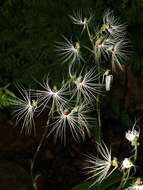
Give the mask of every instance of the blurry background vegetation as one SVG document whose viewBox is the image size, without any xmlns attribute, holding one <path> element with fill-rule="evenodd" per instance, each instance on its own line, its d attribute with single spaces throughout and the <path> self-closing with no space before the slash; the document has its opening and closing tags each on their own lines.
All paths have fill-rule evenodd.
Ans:
<svg viewBox="0 0 143 190">
<path fill-rule="evenodd" d="M 92 8 L 95 12 L 95 17 L 99 19 L 105 10 L 110 7 L 112 9 L 120 16 L 122 20 L 128 24 L 128 30 L 129 36 L 134 48 L 134 54 L 130 60 L 134 71 L 140 78 L 140 80 L 143 80 L 143 31 L 143 0 L 71 0 L 1 0 L 0 3 L 0 86 L 4 86 L 8 83 L 12 84 L 16 81 L 20 81 L 28 86 L 36 82 L 32 79 L 42 80 L 43 76 L 49 74 L 55 81 L 64 76 L 64 72 L 68 65 L 61 65 L 53 49 L 54 42 L 61 40 L 61 35 L 63 34 L 68 37 L 73 35 L 73 26 L 68 16 L 67 15 L 72 13 L 75 10 L 79 8 Z"/>
<path fill-rule="evenodd" d="M 10 84 L 9 88 L 14 86 L 15 82 L 19 81 L 25 86 L 34 88 L 37 84 L 34 79 L 41 81 L 45 75 L 49 75 L 52 80 L 56 83 L 63 79 L 68 67 L 67 64 L 61 65 L 54 51 L 54 42 L 63 40 L 62 39 L 61 35 L 65 35 L 66 37 L 70 37 L 74 35 L 76 31 L 72 23 L 67 15 L 72 14 L 73 11 L 80 8 L 86 9 L 91 8 L 95 14 L 97 21 L 101 18 L 104 12 L 107 8 L 111 8 L 120 17 L 123 22 L 127 23 L 128 27 L 128 35 L 133 47 L 133 53 L 131 54 L 127 64 L 129 65 L 132 71 L 137 78 L 137 82 L 140 87 L 140 93 L 143 94 L 143 0 L 70 0 L 0 0 L 0 87 Z M 123 120 L 129 117 L 124 109 L 124 106 L 121 107 L 117 97 L 112 98 L 111 113 L 110 115 L 123 115 Z M 119 111 L 123 107 L 123 114 Z M 111 103 L 110 100 L 107 105 Z"/>
</svg>

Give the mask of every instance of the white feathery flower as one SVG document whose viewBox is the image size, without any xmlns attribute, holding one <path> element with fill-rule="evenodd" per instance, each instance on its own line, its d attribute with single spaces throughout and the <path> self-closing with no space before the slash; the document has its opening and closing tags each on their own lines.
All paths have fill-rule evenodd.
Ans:
<svg viewBox="0 0 143 190">
<path fill-rule="evenodd" d="M 80 99 L 83 97 L 85 102 L 86 101 L 89 102 L 91 100 L 96 99 L 96 95 L 102 93 L 102 89 L 103 85 L 102 83 L 98 83 L 98 79 L 99 79 L 101 75 L 100 73 L 96 73 L 96 69 L 95 68 L 91 68 L 84 76 L 80 75 L 74 80 L 75 86 L 76 84 L 75 94 L 77 94 L 77 98 Z"/>
<path fill-rule="evenodd" d="M 77 25 L 83 26 L 84 28 L 84 30 L 87 25 L 88 24 L 89 24 L 93 17 L 93 14 L 90 14 L 89 18 L 83 17 L 82 10 L 76 10 L 78 11 L 74 11 L 73 14 L 74 15 L 69 15 L 69 16 L 74 24 Z"/>
<path fill-rule="evenodd" d="M 114 37 L 121 38 L 125 36 L 126 32 L 125 33 L 126 29 L 126 25 L 121 23 L 119 19 L 115 17 L 114 12 L 109 10 L 109 9 L 104 13 L 103 20 L 103 31 L 108 31 L 110 35 Z"/>
<path fill-rule="evenodd" d="M 43 106 L 43 110 L 45 108 L 51 99 L 52 99 L 53 104 L 58 107 L 58 106 L 62 106 L 63 107 L 69 103 L 66 102 L 68 102 L 66 98 L 65 97 L 68 93 L 67 88 L 64 84 L 61 88 L 61 89 L 58 90 L 55 85 L 52 90 L 49 85 L 49 82 L 48 77 L 45 82 L 43 84 L 39 84 L 43 87 L 43 90 L 38 90 L 37 89 L 36 94 L 38 97 L 39 103 L 39 107 Z"/>
<path fill-rule="evenodd" d="M 87 104 L 82 104 L 79 106 L 77 106 L 72 109 L 73 110 L 67 109 L 62 109 L 59 111 L 59 115 L 58 115 L 54 117 L 54 121 L 52 124 L 52 128 L 48 136 L 55 131 L 55 136 L 54 134 L 55 139 L 55 143 L 56 142 L 58 138 L 65 144 L 66 144 L 66 137 L 70 132 L 75 141 L 79 142 L 81 138 L 82 139 L 84 140 L 86 134 L 90 136 L 90 132 L 87 126 L 92 119 L 92 118 L 87 116 L 87 113 L 89 109 L 86 105 Z"/>
<path fill-rule="evenodd" d="M 124 61 L 127 59 L 128 55 L 128 51 L 127 50 L 128 46 L 128 42 L 123 39 L 120 40 L 113 45 L 109 46 L 108 49 L 108 50 L 111 54 L 111 58 L 112 70 L 115 71 L 116 71 L 116 67 L 118 66 L 122 71 L 123 69 L 121 64 L 125 62 Z"/>
<path fill-rule="evenodd" d="M 63 37 L 65 41 L 63 42 L 56 42 L 55 46 L 55 50 L 59 55 L 60 58 L 63 63 L 68 62 L 73 63 L 77 61 L 80 62 L 80 60 L 83 60 L 80 50 L 80 44 L 81 43 L 77 42 L 74 44 L 72 40 L 69 40 L 65 37 Z"/>
<path fill-rule="evenodd" d="M 108 150 L 108 149 L 104 142 L 101 143 L 103 144 L 99 144 L 98 147 L 99 154 L 100 154 L 102 159 L 96 157 L 92 155 L 86 155 L 86 159 L 87 158 L 85 161 L 90 165 L 84 168 L 86 170 L 86 174 L 89 175 L 88 179 L 93 179 L 94 181 L 91 186 L 95 185 L 96 183 L 100 183 L 107 177 L 118 167 L 118 163 L 116 158 L 115 157 L 112 161 L 111 154 L 111 150 Z M 109 171 L 112 165 L 114 167 L 109 173 Z"/>
<path fill-rule="evenodd" d="M 33 129 L 35 135 L 35 130 L 34 113 L 36 112 L 37 106 L 37 100 L 32 100 L 30 92 L 30 89 L 28 92 L 20 87 L 18 89 L 20 93 L 21 94 L 23 99 L 18 98 L 14 100 L 11 100 L 11 104 L 14 108 L 15 109 L 13 113 L 16 118 L 16 124 L 17 124 L 21 121 L 23 122 L 21 131 L 22 133 L 24 129 L 25 130 L 25 134 L 29 134 L 28 135 L 32 132 Z"/>
<path fill-rule="evenodd" d="M 128 158 L 125 158 L 122 163 L 121 168 L 123 170 L 128 169 L 132 167 L 134 167 L 134 165 L 132 161 Z"/>
</svg>

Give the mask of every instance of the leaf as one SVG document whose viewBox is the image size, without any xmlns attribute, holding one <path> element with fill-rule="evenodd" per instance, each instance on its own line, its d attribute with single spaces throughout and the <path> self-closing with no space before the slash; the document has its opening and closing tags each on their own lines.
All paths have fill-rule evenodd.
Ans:
<svg viewBox="0 0 143 190">
<path fill-rule="evenodd" d="M 126 129 L 127 128 L 131 128 L 133 125 L 133 123 L 132 123 L 130 118 L 126 111 L 124 109 L 121 114 L 121 126 Z"/>
<path fill-rule="evenodd" d="M 120 172 L 119 174 L 118 170 L 117 172 L 115 172 L 110 176 L 104 180 L 98 188 L 98 190 L 108 190 L 106 189 L 111 190 L 113 186 L 114 190 L 115 189 L 115 185 L 120 182 L 122 176 Z"/>
<path fill-rule="evenodd" d="M 2 109 L 2 108 L 11 106 L 10 100 L 13 99 L 17 98 L 16 97 L 14 94 L 14 93 L 7 89 L 8 85 L 4 86 L 6 87 L 0 88 L 0 109 Z"/>
<path fill-rule="evenodd" d="M 72 188 L 71 190 L 86 190 L 90 188 L 88 187 L 92 184 L 90 182 L 86 182 L 81 184 L 80 184 Z M 91 190 L 93 190 L 92 186 L 90 189 Z"/>
<path fill-rule="evenodd" d="M 113 190 L 115 189 L 115 185 L 120 182 L 121 178 L 121 173 L 118 172 L 114 172 L 112 175 L 107 178 L 100 184 L 98 184 L 94 186 L 90 187 L 92 184 L 92 182 L 86 182 L 78 185 L 72 188 L 71 190 L 89 190 L 87 189 L 92 190 L 112 190 L 113 187 Z"/>
</svg>

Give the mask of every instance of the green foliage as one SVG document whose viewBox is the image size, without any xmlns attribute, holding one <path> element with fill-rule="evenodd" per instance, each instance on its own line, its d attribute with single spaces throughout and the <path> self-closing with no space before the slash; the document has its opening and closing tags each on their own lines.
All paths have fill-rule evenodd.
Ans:
<svg viewBox="0 0 143 190">
<path fill-rule="evenodd" d="M 6 88 L 10 85 L 6 85 L 5 87 L 0 88 L 0 109 L 2 109 L 2 108 L 11 106 L 11 104 L 9 100 L 11 99 L 15 99 L 16 98 L 13 92 L 10 91 Z"/>
<path fill-rule="evenodd" d="M 121 124 L 122 128 L 127 129 L 132 127 L 133 125 L 133 124 L 128 114 L 124 109 L 121 114 Z"/>
<path fill-rule="evenodd" d="M 0 49 L 0 58 L 1 62 L 0 67 L 1 73 L 0 80 L 1 86 L 6 85 L 8 82 L 12 83 L 19 80 L 27 85 L 34 84 L 33 77 L 40 81 L 46 73 L 50 73 L 51 77 L 55 81 L 64 76 L 66 72 L 66 66 L 61 66 L 54 52 L 53 44 L 61 38 L 61 33 L 68 37 L 72 35 L 73 31 L 73 27 L 72 24 L 69 24 L 69 18 L 66 16 L 78 8 L 90 8 L 95 9 L 95 16 L 97 21 L 103 13 L 103 11 L 109 7 L 114 9 L 127 23 L 129 26 L 130 36 L 134 35 L 132 40 L 136 52 L 138 49 L 142 49 L 143 40 L 140 39 L 141 33 L 143 29 L 143 19 L 142 12 L 143 4 L 141 0 L 130 1 L 128 0 L 117 1 L 109 0 L 105 2 L 104 0 L 90 0 L 88 1 L 84 0 L 74 1 L 56 0 L 52 1 L 42 0 L 43 1 L 35 0 L 6 0 L 1 2 L 0 13 L 0 42 L 1 40 Z M 142 65 L 142 64 L 134 63 L 139 66 L 138 71 Z M 61 77 L 61 72 L 64 74 Z M 142 56 L 140 62 L 142 62 Z M 142 68 L 141 70 L 142 74 L 143 72 Z"/>
<path fill-rule="evenodd" d="M 89 190 L 87 189 L 92 190 L 114 190 L 116 185 L 117 188 L 117 184 L 120 182 L 121 178 L 121 174 L 118 172 L 114 172 L 111 176 L 104 180 L 101 184 L 96 184 L 98 185 L 91 186 L 92 183 L 90 182 L 86 182 L 78 185 L 71 189 L 72 190 Z"/>
<path fill-rule="evenodd" d="M 16 80 L 20 80 L 25 83 L 32 84 L 32 78 L 40 79 L 48 73 L 57 73 L 53 76 L 59 76 L 59 63 L 55 64 L 55 58 L 53 50 L 53 44 L 56 39 L 56 36 L 58 36 L 58 29 L 62 27 L 61 23 L 63 19 L 64 15 L 64 11 L 61 11 L 62 7 L 58 10 L 60 6 L 56 5 L 56 2 L 50 3 L 46 1 L 31 1 L 7 0 L 3 5 L 0 10 L 0 24 L 1 28 L 0 39 L 1 43 L 0 50 L 0 57 L 1 61 L 0 70 L 2 71 L 0 80 L 2 85 L 8 82 L 13 82 Z M 56 71 L 54 70 L 56 66 Z M 66 23 L 64 18 L 65 25 Z M 65 28 L 68 30 L 68 27 Z"/>
</svg>

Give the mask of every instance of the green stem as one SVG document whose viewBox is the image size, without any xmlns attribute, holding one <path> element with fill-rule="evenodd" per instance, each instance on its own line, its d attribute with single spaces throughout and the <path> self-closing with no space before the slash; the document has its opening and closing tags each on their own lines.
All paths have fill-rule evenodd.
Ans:
<svg viewBox="0 0 143 190">
<path fill-rule="evenodd" d="M 100 143 L 101 141 L 101 120 L 100 105 L 100 96 L 98 93 L 96 99 L 97 100 L 96 103 L 97 117 L 98 126 L 97 133 L 97 142 Z M 94 42 L 92 36 L 89 29 L 88 24 L 87 27 L 86 27 L 89 38 L 92 45 L 93 50 L 94 51 L 90 50 L 91 51 L 95 54 L 94 47 L 95 49 L 94 45 L 95 47 Z M 99 58 L 96 54 L 95 57 L 96 62 L 97 60 L 97 70 L 99 74 L 100 72 L 100 65 Z M 100 76 L 98 79 L 98 84 L 100 84 Z"/>
<path fill-rule="evenodd" d="M 97 142 L 100 143 L 101 141 L 101 119 L 100 108 L 99 95 L 97 95 L 97 100 L 96 105 L 97 113 L 98 127 L 97 134 L 98 132 L 97 137 Z"/>
<path fill-rule="evenodd" d="M 134 156 L 134 163 L 137 159 L 138 147 L 138 145 L 135 145 L 134 151 L 135 149 Z"/>
<path fill-rule="evenodd" d="M 125 177 L 124 181 L 122 185 L 122 187 L 123 189 L 126 184 L 129 178 L 131 168 L 130 170 L 130 167 L 127 171 L 126 178 Z"/>
<path fill-rule="evenodd" d="M 92 38 L 92 36 L 89 29 L 88 24 L 86 27 L 89 38 L 92 45 L 94 51 L 94 42 Z"/>
<path fill-rule="evenodd" d="M 126 172 L 123 172 L 123 176 L 119 186 L 117 190 L 122 190 L 122 187 L 126 176 Z"/>
<path fill-rule="evenodd" d="M 100 105 L 100 96 L 101 95 L 97 94 L 97 98 L 96 107 L 97 111 L 98 125 L 98 134 L 97 139 L 100 144 L 101 140 L 101 120 Z M 99 74 L 100 72 L 100 66 L 99 59 L 96 55 L 97 65 L 97 70 Z M 98 84 L 100 84 L 100 77 L 98 77 Z"/>
<path fill-rule="evenodd" d="M 120 189 L 122 190 L 126 184 L 129 178 L 131 168 L 130 168 L 125 172 L 124 171 L 123 176 L 120 184 L 117 190 L 121 190 Z M 134 150 L 134 155 L 133 159 L 134 157 L 134 163 L 137 159 L 137 154 L 138 148 L 137 150 L 138 146 L 136 143 Z"/>
<path fill-rule="evenodd" d="M 41 138 L 38 146 L 31 162 L 31 169 L 30 167 L 31 171 L 32 182 L 34 182 L 33 170 L 34 168 L 35 162 L 39 152 L 44 141 L 48 131 L 48 127 L 50 122 L 51 116 L 53 113 L 54 105 L 54 101 L 53 99 L 51 110 L 49 111 L 48 118 L 45 128 L 45 129 Z M 34 188 L 35 190 L 35 185 Z"/>
<path fill-rule="evenodd" d="M 130 167 L 127 171 L 123 172 L 123 176 L 120 184 L 117 190 L 122 190 L 125 186 L 129 178 L 131 169 Z"/>
</svg>

